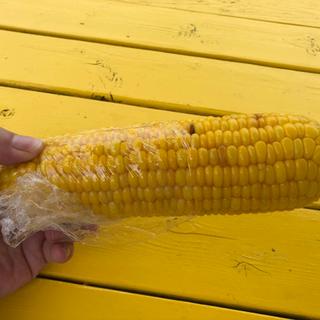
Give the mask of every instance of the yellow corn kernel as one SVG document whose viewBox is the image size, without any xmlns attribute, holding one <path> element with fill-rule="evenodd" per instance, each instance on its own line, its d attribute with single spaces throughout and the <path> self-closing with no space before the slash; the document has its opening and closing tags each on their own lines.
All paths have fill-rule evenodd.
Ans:
<svg viewBox="0 0 320 320">
<path fill-rule="evenodd" d="M 286 136 L 292 139 L 296 139 L 298 137 L 298 133 L 297 129 L 295 125 L 291 123 L 287 123 L 283 126 Z"/>
<path fill-rule="evenodd" d="M 296 168 L 295 161 L 293 160 L 286 160 L 285 162 L 286 172 L 286 176 L 289 181 L 293 180 L 295 177 L 296 172 Z"/>
<path fill-rule="evenodd" d="M 240 134 L 241 140 L 243 145 L 248 145 L 250 143 L 250 139 L 249 130 L 246 128 L 241 128 L 239 132 Z"/>
<path fill-rule="evenodd" d="M 198 186 L 193 186 L 192 189 L 193 199 L 196 200 L 201 200 L 203 199 L 202 188 Z"/>
<path fill-rule="evenodd" d="M 263 141 L 259 141 L 255 143 L 255 149 L 257 157 L 257 162 L 260 163 L 264 163 L 266 159 L 267 151 L 267 147 L 265 142 Z"/>
<path fill-rule="evenodd" d="M 207 145 L 208 149 L 213 148 L 215 145 L 215 136 L 213 132 L 211 131 L 209 131 L 206 133 L 207 137 Z"/>
<path fill-rule="evenodd" d="M 128 175 L 126 172 L 125 174 L 123 174 L 119 176 L 119 180 L 121 188 L 125 188 L 125 187 L 129 186 Z M 101 190 L 99 189 L 100 190 L 95 190 L 97 191 Z M 101 180 L 101 177 L 100 178 Z M 99 182 L 100 184 L 100 181 Z"/>
<path fill-rule="evenodd" d="M 247 148 L 244 146 L 240 146 L 238 149 L 238 161 L 240 166 L 248 166 L 249 164 L 249 154 Z"/>
<path fill-rule="evenodd" d="M 204 148 L 200 148 L 198 152 L 198 156 L 199 164 L 202 166 L 206 166 L 208 163 L 209 158 L 208 151 L 208 150 Z"/>
<path fill-rule="evenodd" d="M 232 144 L 232 132 L 228 130 L 229 131 L 224 131 L 223 134 L 223 145 L 227 146 Z"/>
<path fill-rule="evenodd" d="M 228 186 L 232 185 L 232 175 L 231 168 L 229 167 L 223 167 L 223 182 L 224 186 Z"/>
<path fill-rule="evenodd" d="M 182 186 L 186 185 L 186 173 L 184 169 L 178 169 L 175 173 L 175 180 L 177 185 Z"/>
<path fill-rule="evenodd" d="M 276 157 L 274 149 L 272 145 L 271 144 L 267 144 L 267 154 L 266 163 L 271 165 L 275 163 L 276 159 Z"/>
<path fill-rule="evenodd" d="M 318 185 L 315 181 L 311 181 L 307 190 L 306 195 L 308 198 L 312 198 L 316 196 L 319 191 Z"/>
<path fill-rule="evenodd" d="M 219 158 L 218 154 L 217 149 L 213 148 L 215 149 L 210 149 L 209 152 L 209 162 L 211 166 L 215 166 L 215 165 L 219 164 Z"/>
<path fill-rule="evenodd" d="M 158 164 L 160 169 L 164 169 L 164 170 L 168 169 L 168 155 L 166 150 L 162 149 L 161 148 L 158 152 Z"/>
<path fill-rule="evenodd" d="M 244 199 L 250 199 L 251 195 L 251 187 L 248 185 L 244 186 L 243 186 L 241 190 L 241 197 Z"/>
<path fill-rule="evenodd" d="M 208 146 L 207 138 L 206 134 L 201 134 L 200 137 L 200 147 L 206 148 L 207 150 Z"/>
<path fill-rule="evenodd" d="M 205 172 L 203 167 L 198 167 L 196 170 L 196 179 L 197 183 L 199 186 L 203 186 L 205 183 Z"/>
<path fill-rule="evenodd" d="M 214 186 L 218 187 L 222 187 L 223 185 L 223 171 L 221 167 L 219 166 L 215 166 L 213 169 L 213 182 Z"/>
<path fill-rule="evenodd" d="M 293 159 L 294 157 L 294 148 L 293 143 L 291 139 L 287 137 L 285 137 L 281 140 L 281 144 L 284 152 L 284 158 L 288 160 Z"/>
<path fill-rule="evenodd" d="M 247 122 L 245 118 L 243 118 L 240 114 L 237 119 L 238 124 L 240 129 L 243 128 L 247 127 Z"/>
<path fill-rule="evenodd" d="M 299 138 L 303 138 L 305 135 L 305 129 L 304 124 L 298 122 L 293 124 L 295 125 L 295 126 L 297 130 L 298 136 Z"/>
<path fill-rule="evenodd" d="M 284 151 L 282 145 L 279 141 L 276 141 L 272 143 L 275 153 L 277 161 L 278 160 L 283 160 L 284 158 Z"/>
<path fill-rule="evenodd" d="M 196 171 L 195 169 L 191 169 L 186 171 L 186 183 L 189 187 L 190 186 L 196 185 L 197 181 L 197 176 Z"/>
<path fill-rule="evenodd" d="M 279 125 L 278 125 L 274 127 L 275 138 L 277 141 L 281 141 L 285 136 L 285 132 L 283 127 Z"/>
<path fill-rule="evenodd" d="M 271 142 L 275 141 L 276 139 L 275 132 L 274 128 L 270 125 L 268 125 L 263 129 L 265 129 L 268 137 L 268 141 Z"/>
<path fill-rule="evenodd" d="M 241 187 L 239 186 L 234 186 L 231 188 L 232 192 L 232 197 L 240 197 L 241 195 Z"/>
<path fill-rule="evenodd" d="M 275 183 L 276 177 L 275 173 L 275 169 L 274 167 L 270 165 L 266 165 L 265 179 L 265 183 L 269 185 L 271 185 Z"/>
<path fill-rule="evenodd" d="M 155 188 L 157 185 L 156 171 L 148 171 L 147 174 L 147 183 L 149 187 Z"/>
<path fill-rule="evenodd" d="M 275 171 L 275 175 L 276 181 L 278 184 L 284 183 L 287 179 L 287 174 L 286 167 L 283 161 L 277 161 L 274 166 Z M 268 173 L 267 174 L 268 176 Z"/>
<path fill-rule="evenodd" d="M 239 130 L 239 125 L 236 119 L 230 118 L 232 119 L 228 120 L 230 130 L 232 131 L 236 131 Z"/>
<path fill-rule="evenodd" d="M 297 159 L 296 161 L 295 159 L 296 169 L 296 173 L 295 180 L 297 181 L 304 180 L 306 178 L 308 169 L 308 164 L 306 160 L 304 159 Z"/>
<path fill-rule="evenodd" d="M 206 166 L 204 170 L 205 178 L 205 182 L 207 186 L 212 186 L 213 184 L 213 168 L 210 166 Z"/>
<path fill-rule="evenodd" d="M 237 166 L 232 166 L 231 169 L 231 184 L 233 185 L 237 185 L 239 182 L 239 167 Z"/>
<path fill-rule="evenodd" d="M 308 168 L 307 179 L 310 180 L 315 180 L 317 176 L 318 171 L 318 167 L 312 160 L 308 160 Z"/>
<path fill-rule="evenodd" d="M 165 172 L 166 176 L 167 185 L 170 186 L 174 186 L 175 184 L 175 171 L 173 170 L 169 170 Z"/>
<path fill-rule="evenodd" d="M 170 149 L 169 151 L 168 149 L 168 164 L 169 168 L 173 170 L 177 169 L 177 161 L 176 152 L 174 150 Z"/>
<path fill-rule="evenodd" d="M 227 161 L 230 166 L 233 166 L 237 164 L 238 160 L 238 151 L 236 147 L 234 146 L 228 146 L 226 150 Z"/>
<path fill-rule="evenodd" d="M 279 199 L 280 195 L 280 188 L 279 184 L 275 184 L 271 186 L 271 191 L 272 199 Z"/>
<path fill-rule="evenodd" d="M 314 140 L 314 139 L 308 137 L 303 139 L 304 153 L 305 160 L 306 159 L 311 159 L 314 153 L 315 147 L 316 149 L 316 144 Z"/>
<path fill-rule="evenodd" d="M 309 182 L 306 180 L 300 180 L 302 181 L 298 181 L 298 192 L 300 197 L 305 196 L 306 193 L 308 188 L 309 188 Z"/>
<path fill-rule="evenodd" d="M 233 144 L 236 146 L 240 146 L 241 144 L 241 137 L 239 131 L 233 131 L 232 133 L 233 137 L 232 135 Z"/>
<path fill-rule="evenodd" d="M 268 141 L 268 135 L 265 129 L 264 128 L 260 128 L 258 129 L 260 137 L 260 139 L 259 140 L 264 142 L 267 143 Z"/>
<path fill-rule="evenodd" d="M 317 145 L 314 152 L 312 159 L 317 165 L 320 165 L 320 146 L 318 145 Z"/>
<path fill-rule="evenodd" d="M 319 128 L 313 125 L 309 124 L 305 124 L 305 136 L 308 137 L 312 138 L 313 139 L 317 138 L 319 135 Z"/>
<path fill-rule="evenodd" d="M 216 130 L 215 133 L 215 141 L 217 146 L 222 145 L 223 139 L 223 131 L 221 130 Z"/>
<path fill-rule="evenodd" d="M 250 138 L 250 142 L 251 144 L 255 144 L 256 142 L 260 140 L 260 135 L 258 129 L 255 127 L 251 127 L 253 128 L 250 128 L 249 132 Z"/>
<path fill-rule="evenodd" d="M 216 200 L 218 200 L 222 198 L 222 188 L 216 187 L 212 187 L 212 198 Z"/>
<path fill-rule="evenodd" d="M 250 185 L 252 185 L 258 182 L 258 179 L 259 175 L 258 168 L 256 165 L 251 165 L 248 167 L 249 181 Z"/>
<path fill-rule="evenodd" d="M 239 184 L 242 186 L 247 185 L 249 180 L 249 176 L 248 169 L 247 167 L 240 167 L 239 170 Z"/>
<path fill-rule="evenodd" d="M 184 199 L 187 200 L 192 200 L 193 198 L 193 188 L 189 186 L 184 186 L 182 190 L 183 196 Z"/>
<path fill-rule="evenodd" d="M 113 201 L 118 204 L 121 204 L 122 200 L 122 195 L 120 190 L 117 190 L 113 192 Z"/>
<path fill-rule="evenodd" d="M 304 153 L 304 148 L 303 143 L 301 139 L 296 139 L 293 141 L 294 147 L 294 159 L 299 159 L 303 157 Z"/>
<path fill-rule="evenodd" d="M 196 148 L 191 147 L 191 148 L 187 150 L 187 162 L 189 167 L 192 168 L 196 168 L 198 164 L 198 152 Z"/>
<path fill-rule="evenodd" d="M 205 119 L 203 122 L 203 124 L 205 132 L 207 132 L 207 133 L 212 130 L 212 125 L 210 120 L 208 116 L 208 119 Z"/>
<path fill-rule="evenodd" d="M 223 187 L 222 190 L 222 198 L 225 199 L 230 200 L 230 199 L 232 196 L 232 191 L 231 187 Z"/>
</svg>

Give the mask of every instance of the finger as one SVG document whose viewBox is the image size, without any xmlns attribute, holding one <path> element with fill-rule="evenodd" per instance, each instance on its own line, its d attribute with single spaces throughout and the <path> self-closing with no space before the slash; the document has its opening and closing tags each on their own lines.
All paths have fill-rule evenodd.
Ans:
<svg viewBox="0 0 320 320">
<path fill-rule="evenodd" d="M 47 230 L 49 231 L 45 231 L 45 236 L 46 240 L 50 241 L 51 242 L 71 242 L 72 240 L 66 235 L 63 232 L 54 230 Z"/>
<path fill-rule="evenodd" d="M 17 135 L 8 131 L 4 129 L 0 128 L 0 164 L 7 165 L 11 164 L 15 164 L 31 160 L 39 154 L 43 148 L 43 144 L 41 140 L 32 138 L 30 137 Z"/>
<path fill-rule="evenodd" d="M 72 257 L 73 253 L 73 243 L 69 242 L 62 242 L 54 243 L 56 242 L 45 241 L 43 247 L 44 256 L 49 263 L 64 263 L 66 262 Z"/>
<path fill-rule="evenodd" d="M 39 232 L 31 236 L 22 243 L 21 247 L 23 251 L 25 259 L 28 264 L 33 277 L 35 277 L 47 263 L 47 261 L 43 253 L 43 244 L 45 240 L 45 237 L 43 232 Z"/>
</svg>

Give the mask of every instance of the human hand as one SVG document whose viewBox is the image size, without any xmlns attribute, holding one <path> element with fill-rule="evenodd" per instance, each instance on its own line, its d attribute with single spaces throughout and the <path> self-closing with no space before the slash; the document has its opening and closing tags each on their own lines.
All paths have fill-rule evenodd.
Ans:
<svg viewBox="0 0 320 320">
<path fill-rule="evenodd" d="M 46 231 L 40 232 L 33 235 L 16 248 L 11 248 L 4 242 L 0 231 L 0 298 L 5 296 L 13 292 L 30 281 L 37 276 L 44 266 L 49 263 L 63 263 L 67 261 L 71 258 L 73 251 L 73 245 L 72 241 L 59 231 Z M 0 128 L 0 164 L 7 165 L 28 161 L 37 156 L 42 151 L 42 141 L 28 137 L 19 136 Z"/>
</svg>

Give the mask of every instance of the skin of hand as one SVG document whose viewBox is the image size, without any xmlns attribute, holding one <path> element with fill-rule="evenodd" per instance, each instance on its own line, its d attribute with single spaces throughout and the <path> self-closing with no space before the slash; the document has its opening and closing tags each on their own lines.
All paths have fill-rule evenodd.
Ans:
<svg viewBox="0 0 320 320">
<path fill-rule="evenodd" d="M 32 280 L 49 263 L 63 263 L 67 261 L 72 257 L 73 251 L 73 245 L 72 241 L 59 231 L 43 231 L 32 235 L 16 248 L 9 247 L 3 240 L 0 231 L 0 298 L 12 293 Z M 43 147 L 41 140 L 36 139 L 29 137 L 17 135 L 0 128 L 0 164 L 5 165 L 16 164 L 30 160 L 37 156 L 41 151 Z"/>
</svg>

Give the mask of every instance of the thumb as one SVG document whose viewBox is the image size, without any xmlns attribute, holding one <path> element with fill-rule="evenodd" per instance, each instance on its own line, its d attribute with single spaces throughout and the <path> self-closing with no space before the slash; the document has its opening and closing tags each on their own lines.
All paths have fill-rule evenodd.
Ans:
<svg viewBox="0 0 320 320">
<path fill-rule="evenodd" d="M 43 144 L 41 140 L 35 139 L 30 137 L 17 135 L 4 129 L 0 128 L 0 164 L 6 165 L 15 164 L 28 161 L 32 159 L 38 155 L 41 151 L 43 147 Z"/>
</svg>

